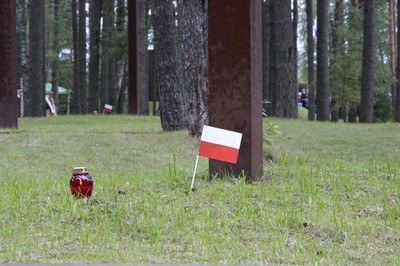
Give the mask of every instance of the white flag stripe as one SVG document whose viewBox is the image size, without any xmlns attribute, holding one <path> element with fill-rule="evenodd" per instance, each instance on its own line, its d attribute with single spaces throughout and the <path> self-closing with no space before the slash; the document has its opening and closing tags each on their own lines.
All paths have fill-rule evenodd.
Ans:
<svg viewBox="0 0 400 266">
<path fill-rule="evenodd" d="M 240 147 L 241 140 L 242 136 L 242 133 L 221 129 L 204 125 L 203 130 L 201 137 L 201 141 L 203 141 L 234 148 L 239 149 Z"/>
<path fill-rule="evenodd" d="M 106 104 L 105 104 L 104 108 L 112 110 L 113 108 L 113 106 Z"/>
</svg>

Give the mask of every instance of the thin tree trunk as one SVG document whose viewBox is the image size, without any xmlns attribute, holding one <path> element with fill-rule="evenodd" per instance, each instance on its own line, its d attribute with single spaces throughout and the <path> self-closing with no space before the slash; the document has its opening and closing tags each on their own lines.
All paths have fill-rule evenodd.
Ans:
<svg viewBox="0 0 400 266">
<path fill-rule="evenodd" d="M 262 39 L 263 54 L 262 52 L 263 58 L 263 71 L 262 69 L 263 77 L 263 110 L 267 115 L 271 115 L 272 111 L 271 99 L 274 98 L 270 94 L 271 89 L 270 86 L 270 77 L 271 53 L 270 49 L 271 45 L 271 13 L 270 0 L 263 1 L 262 19 L 263 41 Z"/>
<path fill-rule="evenodd" d="M 313 26 L 314 22 L 313 9 L 313 0 L 306 0 L 307 23 L 307 61 L 308 69 L 307 67 L 308 75 L 308 120 L 313 121 L 315 120 L 315 77 L 314 54 L 314 37 L 313 32 L 314 34 Z"/>
<path fill-rule="evenodd" d="M 44 43 L 45 39 L 44 37 L 45 33 L 44 24 L 44 0 L 35 0 L 37 1 L 30 0 L 28 4 L 29 12 L 29 48 L 28 71 L 29 87 L 25 96 L 26 104 L 25 108 L 27 116 L 39 117 L 45 115 L 45 78 Z"/>
<path fill-rule="evenodd" d="M 395 116 L 395 120 L 396 122 L 400 122 L 400 64 L 398 63 L 396 67 L 396 75 L 397 79 L 396 86 L 396 97 Z M 397 28 L 400 29 L 400 1 L 398 1 L 397 4 Z M 400 62 L 400 50 L 399 52 L 400 46 L 400 39 L 398 36 L 397 41 L 397 62 Z"/>
<path fill-rule="evenodd" d="M 376 14 L 375 8 L 376 4 L 375 0 L 369 0 L 364 3 L 364 38 L 363 45 L 362 76 L 361 93 L 360 116 L 360 122 L 367 123 L 372 123 L 374 118 L 373 98 L 374 78 L 375 37 L 375 28 Z"/>
<path fill-rule="evenodd" d="M 101 68 L 101 88 L 100 86 L 101 94 L 101 100 L 100 107 L 103 108 L 105 104 L 115 105 L 114 97 L 114 87 L 113 83 L 114 79 L 114 63 L 113 59 L 114 55 L 113 48 L 114 44 L 113 40 L 114 22 L 114 0 L 103 0 L 103 16 L 102 39 Z"/>
<path fill-rule="evenodd" d="M 81 109 L 80 107 L 82 113 L 88 113 L 87 90 L 87 76 L 86 45 L 86 12 L 85 7 L 86 1 L 79 0 L 78 3 L 79 12 L 78 27 L 78 58 L 79 66 L 78 64 L 79 78 L 79 89 L 81 101 Z"/>
<path fill-rule="evenodd" d="M 90 1 L 90 50 L 89 73 L 89 89 L 88 104 L 89 112 L 99 111 L 99 83 L 100 75 L 99 71 L 100 67 L 100 26 L 102 7 L 102 1 L 100 0 Z"/>
<path fill-rule="evenodd" d="M 147 41 L 147 17 L 146 13 L 147 9 L 146 4 L 147 0 L 139 0 L 138 6 L 139 18 L 138 16 L 139 38 L 138 52 L 139 54 L 138 66 L 139 94 L 139 115 L 149 115 L 149 107 L 148 103 L 149 99 L 148 88 L 148 64 Z"/>
<path fill-rule="evenodd" d="M 52 87 L 53 97 L 56 107 L 58 106 L 58 102 L 59 102 L 58 98 L 59 72 L 59 40 L 60 18 L 60 0 L 54 0 L 54 26 L 53 47 L 53 56 L 52 60 L 51 73 Z"/>
<path fill-rule="evenodd" d="M 294 52 L 294 63 L 293 61 L 294 67 L 294 72 L 293 70 L 295 84 L 294 93 L 296 96 L 293 100 L 294 100 L 294 105 L 297 106 L 297 96 L 298 91 L 299 87 L 298 80 L 298 63 L 297 38 L 298 18 L 298 0 L 293 0 L 293 34 L 294 42 L 293 40 Z M 298 115 L 298 108 L 296 108 L 296 114 L 295 116 L 297 119 Z"/>
<path fill-rule="evenodd" d="M 28 86 L 28 82 L 27 71 L 28 67 L 27 64 L 27 29 L 26 6 L 26 0 L 18 0 L 17 5 L 17 22 L 18 44 L 18 58 L 19 72 L 18 78 L 20 93 L 20 117 L 24 116 L 24 106 L 23 100 L 25 91 Z"/>
<path fill-rule="evenodd" d="M 73 108 L 75 113 L 82 113 L 82 106 L 81 102 L 82 100 L 80 96 L 81 95 L 80 90 L 80 81 L 79 74 L 80 76 L 79 67 L 79 63 L 78 59 L 79 57 L 78 34 L 78 26 L 77 5 L 76 0 L 71 0 L 72 26 L 73 49 L 73 90 L 74 104 L 74 108 Z"/>
<path fill-rule="evenodd" d="M 392 95 L 392 110 L 395 110 L 396 103 L 395 98 L 396 100 L 396 76 L 397 54 L 396 32 L 395 10 L 395 0 L 389 0 L 389 14 L 390 36 L 390 62 L 392 78 L 392 91 L 391 89 Z"/>
<path fill-rule="evenodd" d="M 328 44 L 329 22 L 329 0 L 318 0 L 317 3 L 317 107 L 316 105 L 317 120 L 322 121 L 326 121 L 330 120 L 330 107 L 329 84 L 329 78 L 328 55 Z"/>
</svg>

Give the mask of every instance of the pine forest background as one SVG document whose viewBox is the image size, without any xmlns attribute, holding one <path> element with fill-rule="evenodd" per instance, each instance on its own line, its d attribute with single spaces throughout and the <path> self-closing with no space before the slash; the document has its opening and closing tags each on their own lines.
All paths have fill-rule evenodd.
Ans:
<svg viewBox="0 0 400 266">
<path fill-rule="evenodd" d="M 281 0 L 259 0 L 263 16 L 263 92 L 264 112 L 269 116 L 298 118 L 298 92 L 305 88 L 308 99 L 308 120 L 363 122 L 400 121 L 400 89 L 397 85 L 400 73 L 397 63 L 398 49 L 397 36 L 399 4 L 392 0 Z M 98 0 L 94 1 L 76 0 L 17 0 L 17 28 L 18 34 L 20 94 L 24 94 L 19 115 L 36 117 L 45 115 L 45 83 L 50 83 L 59 114 L 89 114 L 102 111 L 105 104 L 114 106 L 113 113 L 130 113 L 129 102 L 129 4 L 136 1 L 118 0 Z M 174 130 L 188 128 L 191 135 L 199 135 L 203 124 L 207 122 L 208 63 L 207 58 L 207 0 L 180 0 L 174 1 L 138 0 L 138 53 L 139 115 L 160 115 L 163 130 Z"/>
</svg>

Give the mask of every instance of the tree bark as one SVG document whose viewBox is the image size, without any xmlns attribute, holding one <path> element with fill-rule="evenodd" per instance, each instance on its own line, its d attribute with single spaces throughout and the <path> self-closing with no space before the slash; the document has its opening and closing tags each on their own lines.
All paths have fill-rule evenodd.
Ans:
<svg viewBox="0 0 400 266">
<path fill-rule="evenodd" d="M 147 36 L 147 15 L 146 13 L 147 9 L 146 5 L 147 5 L 146 0 L 139 0 L 138 6 L 138 10 L 139 14 L 138 19 L 138 31 L 139 29 L 138 39 L 139 43 L 138 48 L 139 58 L 138 62 L 139 64 L 138 69 L 139 91 L 139 115 L 149 115 L 149 107 L 148 103 L 149 99 L 148 88 L 148 69 Z"/>
<path fill-rule="evenodd" d="M 100 67 L 100 26 L 102 7 L 102 0 L 90 1 L 90 50 L 89 73 L 89 87 L 88 104 L 89 112 L 100 111 L 99 108 L 99 85 L 100 75 L 99 71 Z"/>
<path fill-rule="evenodd" d="M 396 32 L 395 10 L 395 0 L 389 0 L 389 14 L 390 36 L 390 62 L 392 78 L 392 91 L 391 89 L 392 96 L 392 100 L 391 107 L 392 105 L 392 110 L 395 110 L 396 103 L 395 98 L 396 100 L 396 76 L 397 54 Z"/>
<path fill-rule="evenodd" d="M 114 62 L 115 52 L 113 52 L 114 42 L 114 1 L 112 0 L 103 0 L 103 16 L 102 39 L 101 68 L 101 85 L 100 89 L 101 93 L 101 100 L 100 107 L 104 108 L 105 103 L 114 106 L 115 106 L 114 88 L 115 70 Z"/>
<path fill-rule="evenodd" d="M 29 14 L 29 46 L 28 69 L 29 88 L 27 88 L 27 92 L 25 95 L 25 114 L 28 116 L 37 117 L 44 116 L 45 112 L 45 59 L 44 48 L 45 44 L 44 31 L 45 33 L 44 24 L 44 0 L 31 0 L 28 2 Z"/>
<path fill-rule="evenodd" d="M 262 39 L 263 37 L 262 44 L 263 50 L 262 54 L 263 58 L 263 71 L 262 69 L 263 77 L 263 111 L 268 115 L 272 115 L 273 111 L 271 98 L 272 99 L 276 98 L 272 94 L 272 89 L 270 85 L 270 80 L 271 58 L 271 3 L 270 5 L 271 0 L 267 0 L 263 2 L 262 11 Z"/>
<path fill-rule="evenodd" d="M 291 16 L 291 0 L 284 0 L 282 1 L 271 1 L 273 28 L 273 51 L 274 57 L 270 59 L 274 60 L 271 76 L 275 81 L 276 98 L 272 101 L 276 101 L 275 110 L 275 116 L 282 117 L 296 118 L 298 114 L 297 101 L 297 91 L 294 71 L 295 57 L 295 49 L 293 37 L 293 26 Z"/>
<path fill-rule="evenodd" d="M 361 92 L 360 115 L 360 122 L 367 123 L 372 123 L 374 119 L 373 94 L 374 84 L 374 78 L 375 36 L 375 28 L 376 14 L 375 7 L 376 3 L 375 0 L 369 0 L 364 3 L 364 39 L 363 43 L 362 76 Z"/>
<path fill-rule="evenodd" d="M 207 71 L 208 60 L 207 53 L 207 1 L 201 0 L 180 0 L 178 5 L 180 8 L 180 23 L 182 38 L 183 52 L 183 75 L 184 87 L 188 92 L 189 98 L 188 119 L 189 135 L 200 137 L 203 126 L 207 120 L 207 90 L 208 92 Z"/>
<path fill-rule="evenodd" d="M 154 44 L 156 57 L 157 73 L 160 91 L 159 90 L 160 110 L 161 122 L 163 130 L 168 131 L 179 130 L 187 127 L 187 96 L 182 87 L 182 78 L 180 60 L 178 53 L 177 32 L 175 25 L 174 7 L 172 1 L 166 1 L 152 0 L 152 22 L 154 30 Z"/>
<path fill-rule="evenodd" d="M 80 109 L 81 113 L 88 113 L 87 88 L 87 75 L 86 44 L 86 12 L 85 7 L 86 1 L 79 0 L 78 3 L 79 14 L 78 19 L 78 58 L 79 65 L 78 63 L 79 79 L 79 93 L 81 94 L 77 96 L 81 99 L 80 104 L 81 104 Z"/>
<path fill-rule="evenodd" d="M 315 75 L 314 52 L 314 33 L 313 26 L 314 22 L 313 9 L 313 0 L 306 0 L 307 26 L 307 57 L 308 89 L 308 120 L 313 121 L 315 120 Z"/>
<path fill-rule="evenodd" d="M 400 64 L 398 63 L 397 63 L 396 70 L 396 75 L 397 79 L 396 86 L 396 97 L 395 116 L 395 120 L 396 122 L 400 122 Z M 398 1 L 397 4 L 397 28 L 400 29 L 400 1 Z M 398 62 L 400 62 L 400 50 L 399 52 L 400 46 L 400 38 L 397 38 L 397 62 Z"/>
<path fill-rule="evenodd" d="M 317 120 L 322 121 L 326 121 L 330 120 L 330 107 L 329 84 L 329 78 L 328 55 L 328 44 L 329 22 L 329 0 L 318 0 L 317 3 L 317 91 L 316 106 Z"/>
<path fill-rule="evenodd" d="M 0 78 L 0 128 L 17 128 L 18 124 L 17 105 L 18 107 L 17 96 L 17 59 L 17 47 L 16 4 L 15 0 L 6 0 L 0 2 Z"/>
<path fill-rule="evenodd" d="M 78 30 L 78 23 L 77 4 L 76 0 L 71 0 L 72 26 L 73 49 L 73 94 L 74 100 L 73 111 L 76 113 L 82 113 L 82 98 L 79 96 L 81 95 L 80 90 L 81 89 L 80 82 L 81 79 L 79 77 L 80 74 L 79 69 L 79 48 L 78 41 L 79 43 Z"/>
<path fill-rule="evenodd" d="M 60 0 L 54 0 L 54 25 L 53 46 L 53 54 L 51 66 L 51 78 L 53 97 L 56 107 L 58 106 L 58 96 L 59 74 L 59 54 L 60 50 L 59 43 L 60 19 Z"/>
</svg>

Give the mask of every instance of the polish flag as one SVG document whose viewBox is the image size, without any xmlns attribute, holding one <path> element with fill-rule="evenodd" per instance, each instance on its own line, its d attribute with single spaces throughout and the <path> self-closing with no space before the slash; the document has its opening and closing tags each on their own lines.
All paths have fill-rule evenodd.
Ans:
<svg viewBox="0 0 400 266">
<path fill-rule="evenodd" d="M 113 108 L 114 107 L 108 104 L 105 104 L 104 108 L 104 112 L 107 113 L 111 113 Z"/>
<path fill-rule="evenodd" d="M 237 160 L 242 137 L 242 133 L 235 132 L 205 125 L 201 136 L 198 154 L 200 156 L 236 164 Z"/>
</svg>

